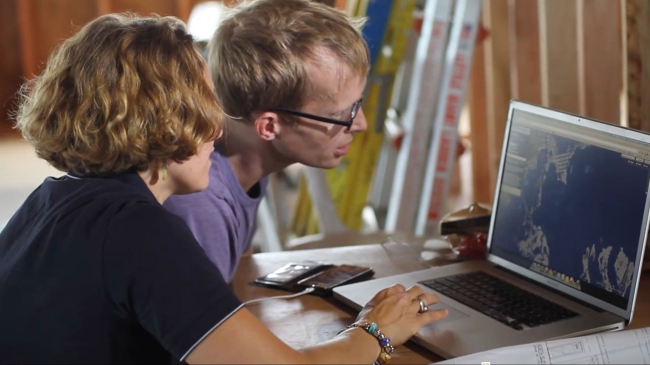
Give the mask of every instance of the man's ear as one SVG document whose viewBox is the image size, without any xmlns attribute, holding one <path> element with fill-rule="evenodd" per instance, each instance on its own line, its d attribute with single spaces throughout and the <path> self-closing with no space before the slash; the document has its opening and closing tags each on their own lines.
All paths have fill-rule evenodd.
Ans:
<svg viewBox="0 0 650 365">
<path fill-rule="evenodd" d="M 281 128 L 278 114 L 273 112 L 268 111 L 270 112 L 256 113 L 253 114 L 254 123 L 254 127 L 257 133 L 262 139 L 266 141 L 270 141 L 275 139 L 279 133 Z"/>
</svg>

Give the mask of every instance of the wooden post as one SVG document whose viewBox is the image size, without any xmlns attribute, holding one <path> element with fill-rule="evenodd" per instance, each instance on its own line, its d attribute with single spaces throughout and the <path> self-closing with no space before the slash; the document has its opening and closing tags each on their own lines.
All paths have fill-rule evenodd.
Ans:
<svg viewBox="0 0 650 365">
<path fill-rule="evenodd" d="M 0 141 L 9 136 L 19 135 L 19 132 L 11 128 L 13 120 L 10 119 L 9 113 L 15 110 L 17 91 L 24 80 L 22 74 L 20 43 L 19 24 L 17 14 L 17 8 L 19 0 L 5 0 L 0 2 L 0 49 L 5 50 L 0 62 Z"/>
<path fill-rule="evenodd" d="M 578 0 L 577 14 L 578 34 L 578 66 L 580 115 L 616 124 L 620 124 L 621 116 L 620 100 L 622 85 L 622 51 L 620 9 L 620 2 L 611 0 Z M 650 21 L 648 17 L 646 21 Z"/>
<path fill-rule="evenodd" d="M 539 41 L 538 0 L 509 0 L 509 37 L 510 41 L 511 89 L 512 98 L 537 105 L 541 104 L 540 46 Z"/>
<path fill-rule="evenodd" d="M 473 55 L 472 68 L 469 82 L 467 99 L 471 129 L 470 139 L 471 143 L 473 201 L 490 204 L 493 198 L 493 185 L 489 155 L 488 131 L 486 93 L 486 78 L 484 42 L 478 40 Z"/>
<path fill-rule="evenodd" d="M 37 74 L 37 62 L 35 53 L 34 28 L 33 0 L 17 0 L 17 6 L 16 6 L 19 29 L 20 50 L 22 61 L 22 74 L 27 78 L 31 78 Z"/>
<path fill-rule="evenodd" d="M 627 114 L 628 126 L 635 129 L 650 132 L 650 14 L 650 3 L 646 0 L 623 0 L 624 4 L 625 20 L 624 25 L 625 43 L 624 76 L 626 95 L 625 107 Z"/>
<path fill-rule="evenodd" d="M 190 0 L 176 0 L 176 16 L 186 23 L 188 22 L 189 18 L 192 8 L 192 1 Z"/>
<path fill-rule="evenodd" d="M 576 20 L 577 16 L 577 5 L 576 0 L 546 0 L 538 1 L 539 11 L 541 70 L 542 104 L 551 108 L 578 114 L 580 112 L 579 101 L 578 71 L 577 32 Z"/>
<path fill-rule="evenodd" d="M 97 0 L 97 9 L 98 15 L 102 15 L 106 14 L 111 13 L 112 6 L 111 5 L 111 0 Z"/>
<path fill-rule="evenodd" d="M 510 87 L 510 47 L 508 27 L 508 0 L 490 0 L 484 2 L 483 21 L 490 34 L 486 40 L 484 49 L 485 59 L 485 69 L 487 124 L 488 128 L 487 133 L 489 148 L 489 158 L 491 189 L 496 181 L 509 105 L 511 96 Z"/>
</svg>

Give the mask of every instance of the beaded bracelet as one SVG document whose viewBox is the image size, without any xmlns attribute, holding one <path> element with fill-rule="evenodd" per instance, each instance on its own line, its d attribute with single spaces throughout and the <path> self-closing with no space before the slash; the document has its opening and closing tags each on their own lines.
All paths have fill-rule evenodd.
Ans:
<svg viewBox="0 0 650 365">
<path fill-rule="evenodd" d="M 354 323 L 348 326 L 343 330 L 340 333 L 353 328 L 360 328 L 364 329 L 367 333 L 375 337 L 378 341 L 381 348 L 380 354 L 378 358 L 372 365 L 382 365 L 387 364 L 390 359 L 392 354 L 394 351 L 394 347 L 390 344 L 391 340 L 390 338 L 385 336 L 377 326 L 376 322 L 369 323 Z"/>
</svg>

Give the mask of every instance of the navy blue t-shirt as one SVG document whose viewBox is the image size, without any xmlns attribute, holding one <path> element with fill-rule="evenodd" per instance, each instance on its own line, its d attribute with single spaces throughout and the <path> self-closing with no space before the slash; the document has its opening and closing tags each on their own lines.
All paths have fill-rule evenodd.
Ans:
<svg viewBox="0 0 650 365">
<path fill-rule="evenodd" d="M 138 174 L 128 173 L 109 178 L 79 178 L 75 177 L 49 178 L 31 194 L 0 234 L 0 362 L 18 363 L 168 363 L 182 360 L 202 338 L 241 305 L 182 220 L 163 209 Z"/>
</svg>

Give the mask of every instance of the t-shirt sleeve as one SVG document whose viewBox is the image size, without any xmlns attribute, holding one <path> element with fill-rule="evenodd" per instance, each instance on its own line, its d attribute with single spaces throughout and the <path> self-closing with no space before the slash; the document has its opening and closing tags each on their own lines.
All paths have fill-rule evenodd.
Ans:
<svg viewBox="0 0 650 365">
<path fill-rule="evenodd" d="M 238 243 L 242 241 L 237 232 L 237 223 L 232 209 L 224 200 L 205 192 L 172 196 L 165 202 L 164 207 L 169 211 L 183 219 L 209 258 L 217 267 L 226 281 L 230 282 L 232 276 L 238 260 Z"/>
<path fill-rule="evenodd" d="M 230 290 L 217 268 L 209 260 L 183 221 L 160 207 L 149 204 L 137 204 L 125 208 L 112 219 L 103 249 L 102 273 L 107 293 L 120 313 L 137 321 L 163 345 L 179 361 L 209 332 L 239 308 L 240 303 Z"/>
</svg>

